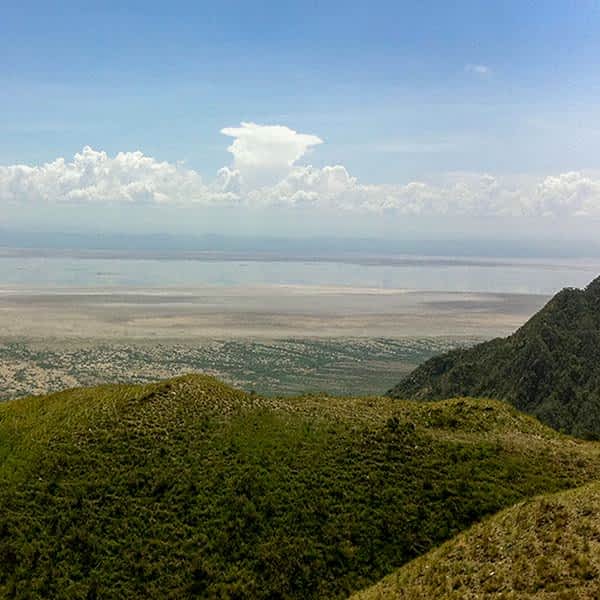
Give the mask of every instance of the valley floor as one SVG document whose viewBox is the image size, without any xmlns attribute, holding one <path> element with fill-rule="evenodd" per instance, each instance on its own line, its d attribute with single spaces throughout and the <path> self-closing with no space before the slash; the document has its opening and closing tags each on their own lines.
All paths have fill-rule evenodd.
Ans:
<svg viewBox="0 0 600 600">
<path fill-rule="evenodd" d="M 416 292 L 408 290 L 322 286 L 208 286 L 158 289 L 118 288 L 45 288 L 38 285 L 34 287 L 16 286 L 0 289 L 0 400 L 72 387 L 112 382 L 146 382 L 194 371 L 216 375 L 230 384 L 271 395 L 316 391 L 354 395 L 383 393 L 414 367 L 434 355 L 459 346 L 470 345 L 491 337 L 506 334 L 526 321 L 547 299 L 543 295 L 446 292 Z"/>
<path fill-rule="evenodd" d="M 58 339 L 46 341 L 24 338 L 0 338 L 0 400 L 33 394 L 40 394 L 71 387 L 117 382 L 143 383 L 191 372 L 201 372 L 217 376 L 228 383 L 247 390 L 269 395 L 289 394 L 318 391 L 334 394 L 361 395 L 383 393 L 397 382 L 398 378 L 431 356 L 459 346 L 467 346 L 479 342 L 477 338 L 336 338 L 332 339 L 298 338 L 267 340 L 234 339 L 164 340 L 138 340 L 134 341 Z"/>
<path fill-rule="evenodd" d="M 0 288 L 0 331 L 5 336 L 15 337 L 149 340 L 215 338 L 277 339 L 295 337 L 386 337 L 390 338 L 439 336 L 450 337 L 462 336 L 493 337 L 508 334 L 521 325 L 547 301 L 547 296 L 535 294 L 413 291 L 405 289 L 394 289 L 339 286 L 301 285 L 214 286 L 145 288 L 125 287 L 111 288 L 37 287 L 15 286 Z"/>
</svg>

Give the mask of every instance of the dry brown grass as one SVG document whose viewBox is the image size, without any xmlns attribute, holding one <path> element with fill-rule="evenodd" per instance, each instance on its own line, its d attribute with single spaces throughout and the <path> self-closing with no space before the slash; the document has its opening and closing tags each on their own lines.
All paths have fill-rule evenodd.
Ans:
<svg viewBox="0 0 600 600">
<path fill-rule="evenodd" d="M 375 600 L 386 599 L 409 600 L 473 600 L 477 599 L 528 600 L 595 600 L 600 597 L 600 484 L 594 483 L 569 491 L 540 497 L 520 503 L 482 522 L 436 549 L 406 565 L 371 588 L 352 596 L 352 600 Z"/>
</svg>

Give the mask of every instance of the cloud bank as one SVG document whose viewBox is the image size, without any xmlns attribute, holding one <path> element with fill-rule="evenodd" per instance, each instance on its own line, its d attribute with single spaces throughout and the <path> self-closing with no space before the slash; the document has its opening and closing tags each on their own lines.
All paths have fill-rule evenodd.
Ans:
<svg viewBox="0 0 600 600">
<path fill-rule="evenodd" d="M 181 203 L 200 201 L 205 202 L 211 199 L 210 188 L 204 185 L 199 174 L 180 165 L 158 161 L 139 152 L 121 152 L 113 157 L 87 146 L 68 163 L 63 157 L 39 166 L 14 165 L 0 168 L 0 199 L 5 202 L 22 203 L 48 202 L 55 203 L 98 203 L 157 204 L 174 202 Z"/>
<path fill-rule="evenodd" d="M 303 208 L 325 208 L 330 210 L 432 216 L 449 215 L 462 216 L 537 216 L 541 217 L 600 216 L 600 177 L 577 171 L 518 181 L 486 174 L 461 173 L 446 175 L 437 183 L 418 181 L 395 185 L 362 183 L 341 165 L 316 167 L 299 162 L 311 148 L 324 142 L 317 136 L 299 133 L 283 126 L 267 126 L 243 122 L 240 127 L 227 127 L 221 132 L 235 139 L 228 149 L 233 157 L 232 164 L 221 168 L 213 180 L 206 183 L 199 173 L 180 164 L 159 161 L 140 152 L 121 152 L 112 157 L 86 146 L 69 161 L 62 158 L 37 166 L 18 165 L 0 166 L 0 202 L 31 207 L 39 203 L 72 204 L 187 205 Z"/>
</svg>

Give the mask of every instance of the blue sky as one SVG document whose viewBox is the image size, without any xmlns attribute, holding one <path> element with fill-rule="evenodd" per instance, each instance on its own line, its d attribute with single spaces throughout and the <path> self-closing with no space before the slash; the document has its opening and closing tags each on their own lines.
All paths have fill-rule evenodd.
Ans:
<svg viewBox="0 0 600 600">
<path fill-rule="evenodd" d="M 524 217 L 594 215 L 600 212 L 598 168 L 600 152 L 600 1 L 489 2 L 273 2 L 71 3 L 6 2 L 0 25 L 0 165 L 40 166 L 62 157 L 68 162 L 87 145 L 110 158 L 121 152 L 139 151 L 149 158 L 194 170 L 209 187 L 221 167 L 241 172 L 242 189 L 230 187 L 197 206 L 173 211 L 173 224 L 191 214 L 216 213 L 210 227 L 219 228 L 218 210 L 247 211 L 250 204 L 265 204 L 248 198 L 250 180 L 269 186 L 269 205 L 307 205 L 302 209 L 319 214 L 319 196 L 339 196 L 324 203 L 327 214 L 342 206 L 377 208 L 387 222 L 406 214 L 461 215 L 465 208 L 445 207 L 451 195 L 468 186 L 468 214 L 506 213 Z M 286 127 L 290 131 L 317 136 L 322 143 L 307 145 L 289 167 L 312 166 L 315 170 L 339 165 L 361 186 L 382 186 L 380 191 L 356 189 L 356 183 L 288 184 L 273 191 L 279 180 L 253 177 L 227 148 L 233 141 L 221 133 L 222 128 L 239 128 L 241 122 Z M 11 171 L 4 222 L 27 225 L 33 201 L 37 215 L 61 213 L 54 225 L 67 224 L 78 209 L 72 199 L 90 195 L 79 190 L 65 202 L 53 183 L 47 193 L 48 173 L 26 184 Z M 436 189 L 418 198 L 420 208 L 404 209 L 410 192 L 385 186 L 404 186 L 418 181 Z M 162 218 L 151 218 L 152 204 L 166 204 L 162 188 L 145 174 L 144 185 L 158 190 L 159 202 L 128 202 L 143 205 L 149 228 L 157 228 Z M 472 180 L 473 175 L 497 177 L 500 192 L 491 200 Z M 185 180 L 185 189 L 205 199 L 209 193 Z M 264 147 L 273 131 L 265 130 L 254 142 Z M 37 191 L 22 203 L 17 194 L 34 186 Z M 117 197 L 111 205 L 116 220 L 124 209 Z M 90 207 L 91 221 L 106 211 Z M 517 209 L 509 203 L 517 192 L 520 199 Z M 267 221 L 290 218 L 271 213 Z M 539 198 L 539 185 L 552 187 Z M 467 180 L 458 180 L 456 173 L 469 173 Z M 277 172 L 282 182 L 291 173 Z M 572 171 L 580 178 L 563 179 Z"/>
</svg>

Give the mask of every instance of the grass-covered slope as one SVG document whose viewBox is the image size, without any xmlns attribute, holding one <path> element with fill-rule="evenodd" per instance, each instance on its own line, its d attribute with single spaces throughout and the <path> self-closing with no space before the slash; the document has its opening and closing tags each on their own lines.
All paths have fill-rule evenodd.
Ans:
<svg viewBox="0 0 600 600">
<path fill-rule="evenodd" d="M 340 598 L 369 585 L 484 517 L 527 497 L 579 485 L 600 476 L 599 446 L 566 438 L 500 402 L 463 399 L 422 404 L 382 398 L 350 399 L 312 396 L 294 399 L 265 399 L 231 389 L 208 377 L 189 376 L 149 386 L 112 386 L 68 391 L 44 397 L 0 403 L 0 598 Z"/>
<path fill-rule="evenodd" d="M 533 415 L 552 427 L 583 437 L 600 438 L 600 277 L 583 290 L 567 288 L 558 293 L 546 306 L 510 337 L 490 341 L 465 350 L 456 350 L 428 360 L 405 378 L 387 394 L 393 397 L 429 400 L 453 397 L 458 395 L 485 396 L 506 400 L 518 408 Z"/>
<path fill-rule="evenodd" d="M 592 484 L 573 490 L 536 498 L 519 504 L 483 521 L 440 547 L 406 565 L 371 588 L 353 596 L 351 600 L 494 600 L 595 600 L 600 597 L 600 484 Z"/>
</svg>

